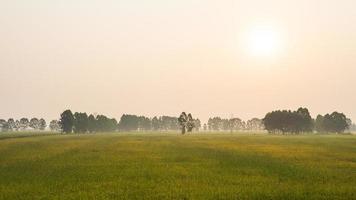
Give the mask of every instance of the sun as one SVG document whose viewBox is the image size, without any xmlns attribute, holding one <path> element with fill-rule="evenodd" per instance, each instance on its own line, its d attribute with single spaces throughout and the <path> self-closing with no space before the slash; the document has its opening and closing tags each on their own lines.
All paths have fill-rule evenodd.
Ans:
<svg viewBox="0 0 356 200">
<path fill-rule="evenodd" d="M 263 27 L 256 27 L 252 29 L 248 32 L 247 41 L 248 52 L 254 56 L 264 57 L 268 57 L 276 55 L 281 49 L 282 45 L 282 38 L 279 32 L 272 27 L 265 26 L 265 27 L 261 26 Z"/>
</svg>

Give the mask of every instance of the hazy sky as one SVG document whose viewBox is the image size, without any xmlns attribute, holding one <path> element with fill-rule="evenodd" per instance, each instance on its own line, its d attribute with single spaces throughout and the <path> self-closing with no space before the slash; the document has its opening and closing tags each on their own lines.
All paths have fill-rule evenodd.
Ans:
<svg viewBox="0 0 356 200">
<path fill-rule="evenodd" d="M 55 120 L 64 109 L 101 113 L 118 118 L 124 113 L 148 115 L 179 115 L 181 111 L 191 112 L 205 121 L 210 116 L 218 115 L 224 117 L 236 116 L 245 119 L 253 117 L 263 117 L 265 113 L 274 109 L 296 109 L 300 106 L 308 107 L 312 114 L 341 111 L 356 121 L 356 0 L 197 0 L 102 0 L 0 0 L 0 118 L 39 117 Z M 249 38 L 256 27 L 267 27 L 277 38 L 279 44 L 270 55 L 255 55 L 250 50 Z"/>
</svg>

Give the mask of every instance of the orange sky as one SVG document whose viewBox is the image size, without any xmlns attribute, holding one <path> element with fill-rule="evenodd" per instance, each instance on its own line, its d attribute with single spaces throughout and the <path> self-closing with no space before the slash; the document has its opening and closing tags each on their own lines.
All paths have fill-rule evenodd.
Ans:
<svg viewBox="0 0 356 200">
<path fill-rule="evenodd" d="M 256 117 L 263 117 L 265 113 L 274 109 L 296 109 L 300 106 L 308 107 L 313 115 L 322 114 L 336 110 L 343 112 L 356 121 L 356 11 L 356 0 L 301 0 L 297 1 L 281 0 L 260 1 L 254 0 L 244 1 L 234 0 L 186 0 L 174 1 L 152 0 L 108 1 L 90 0 L 64 1 L 43 0 L 31 1 L 9 0 L 0 0 L 0 82 L 2 89 L 0 97 L 0 118 L 41 117 L 48 119 L 58 118 L 60 112 L 67 108 L 77 111 L 96 112 L 118 118 L 124 113 L 149 115 L 177 115 L 182 111 L 186 111 L 205 120 L 210 116 L 218 115 L 224 117 L 236 116 L 245 119 Z M 260 26 L 268 26 L 283 39 L 283 47 L 269 57 L 252 55 L 248 51 L 247 38 L 250 30 Z"/>
</svg>

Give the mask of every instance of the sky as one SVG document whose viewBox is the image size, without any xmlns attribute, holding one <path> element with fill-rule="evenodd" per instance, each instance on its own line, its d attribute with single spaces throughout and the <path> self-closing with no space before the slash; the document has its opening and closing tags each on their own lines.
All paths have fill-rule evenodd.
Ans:
<svg viewBox="0 0 356 200">
<path fill-rule="evenodd" d="M 149 116 L 164 115 L 178 116 L 182 111 L 190 112 L 204 121 L 213 116 L 238 117 L 245 120 L 255 117 L 263 118 L 267 112 L 277 109 L 295 109 L 306 106 L 313 116 L 338 111 L 345 113 L 349 118 L 356 120 L 356 1 L 352 0 L 200 0 L 132 0 L 128 1 L 116 0 L 33 0 L 0 0 L 0 118 L 43 117 L 49 120 L 58 119 L 61 112 L 68 108 L 74 111 L 104 114 L 118 119 L 123 113 Z"/>
</svg>

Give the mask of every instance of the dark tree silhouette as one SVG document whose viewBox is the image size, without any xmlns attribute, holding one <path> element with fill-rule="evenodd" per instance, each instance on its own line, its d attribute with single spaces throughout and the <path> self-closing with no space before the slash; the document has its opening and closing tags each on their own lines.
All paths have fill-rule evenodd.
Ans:
<svg viewBox="0 0 356 200">
<path fill-rule="evenodd" d="M 195 125 L 195 121 L 190 113 L 188 115 L 184 112 L 181 112 L 183 113 L 179 116 L 178 121 L 181 128 L 181 133 L 184 134 L 187 132 L 192 132 L 193 128 L 194 130 Z"/>
<path fill-rule="evenodd" d="M 96 118 L 97 131 L 106 132 L 116 131 L 118 127 L 118 124 L 115 118 L 110 119 L 104 115 L 98 115 Z"/>
<path fill-rule="evenodd" d="M 324 116 L 321 115 L 317 115 L 316 119 L 315 120 L 314 127 L 317 132 L 322 133 L 320 132 L 325 132 L 324 127 Z"/>
<path fill-rule="evenodd" d="M 151 130 L 151 120 L 149 118 L 142 116 L 139 117 L 135 119 L 139 120 L 138 121 L 138 131 L 147 131 Z"/>
<path fill-rule="evenodd" d="M 299 119 L 298 124 L 300 128 L 300 132 L 312 132 L 313 130 L 313 120 L 307 108 L 300 108 L 297 110 L 297 114 L 299 114 L 298 121 Z"/>
<path fill-rule="evenodd" d="M 185 112 L 181 112 L 183 113 L 179 116 L 178 121 L 181 127 L 181 133 L 184 134 L 186 133 L 187 124 L 188 120 L 188 117 Z"/>
<path fill-rule="evenodd" d="M 121 118 L 118 126 L 121 131 L 137 131 L 139 127 L 139 117 L 135 115 L 129 115 L 124 114 Z"/>
<path fill-rule="evenodd" d="M 74 115 L 74 132 L 79 133 L 84 133 L 88 131 L 88 115 L 85 113 L 80 113 L 76 112 Z"/>
<path fill-rule="evenodd" d="M 342 113 L 334 112 L 331 114 L 327 114 L 324 116 L 318 115 L 318 116 L 315 122 L 315 126 L 317 131 L 320 132 L 341 133 L 345 131 L 345 130 L 349 128 L 349 123 L 347 117 Z"/>
<path fill-rule="evenodd" d="M 195 121 L 190 113 L 188 115 L 188 120 L 186 124 L 187 128 L 187 132 L 192 132 L 193 128 L 194 130 L 195 125 L 194 121 L 195 123 Z"/>
<path fill-rule="evenodd" d="M 280 132 L 284 134 L 287 133 L 295 133 L 297 134 L 303 132 L 311 132 L 313 127 L 313 121 L 309 113 L 308 109 L 304 108 L 300 108 L 296 111 L 292 111 L 288 110 L 279 111 L 281 110 L 271 112 L 266 114 L 265 118 L 263 120 L 264 125 L 266 129 L 269 133 L 278 133 Z"/>
<path fill-rule="evenodd" d="M 72 133 L 74 124 L 74 117 L 71 111 L 72 110 L 68 110 L 64 111 L 61 115 L 60 120 L 60 124 L 63 132 L 68 133 Z"/>
<path fill-rule="evenodd" d="M 97 122 L 97 121 L 94 115 L 92 113 L 90 116 L 89 114 L 88 121 L 88 130 L 91 134 L 92 133 L 97 131 L 97 125 L 98 127 Z"/>
</svg>

